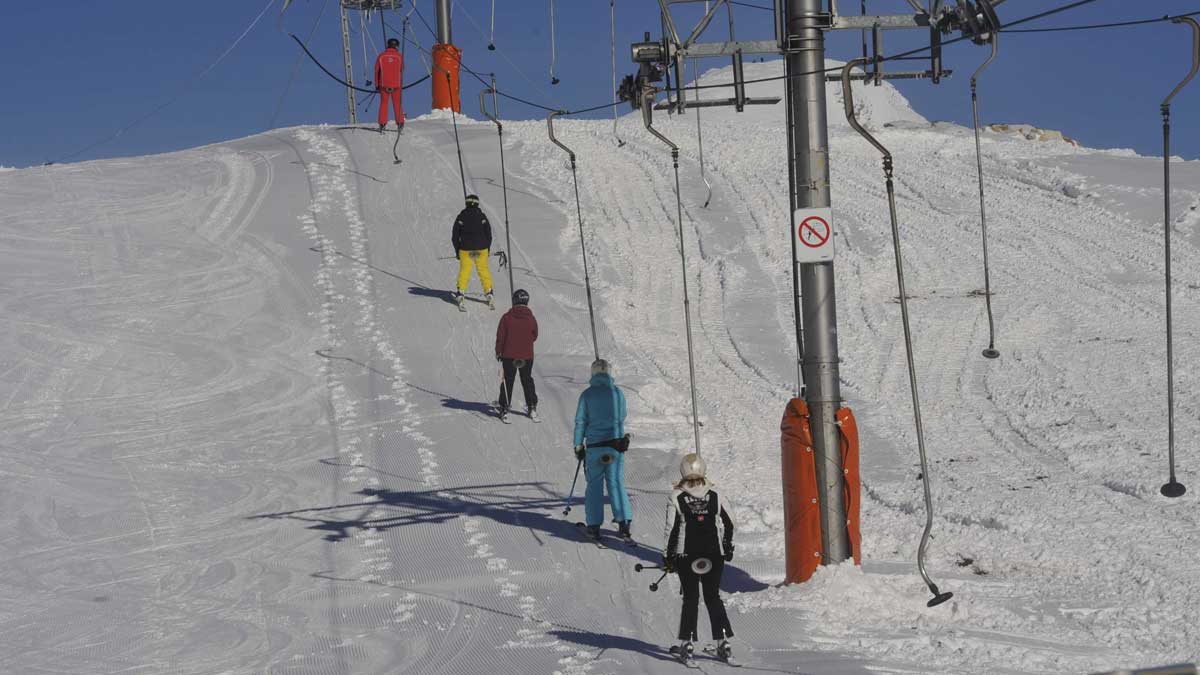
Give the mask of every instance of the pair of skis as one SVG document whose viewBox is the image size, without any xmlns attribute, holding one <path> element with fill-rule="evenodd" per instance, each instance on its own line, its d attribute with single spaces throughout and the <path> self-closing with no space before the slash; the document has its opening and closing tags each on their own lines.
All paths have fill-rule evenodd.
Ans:
<svg viewBox="0 0 1200 675">
<path fill-rule="evenodd" d="M 492 406 L 495 413 L 502 423 L 507 424 L 511 424 L 510 413 L 500 409 L 498 402 L 492 402 Z M 535 423 L 541 423 L 542 420 L 535 410 L 527 414 L 531 421 Z"/>
<path fill-rule="evenodd" d="M 455 302 L 460 312 L 468 312 L 465 304 L 466 298 L 466 294 L 456 294 L 455 298 Z M 496 307 L 495 302 L 493 297 L 489 295 L 484 298 L 490 310 L 495 310 Z"/>
<path fill-rule="evenodd" d="M 600 537 L 593 537 L 587 530 L 586 524 L 582 522 L 576 522 L 575 524 L 585 538 L 595 544 L 598 548 L 605 549 L 609 548 Z M 639 544 L 630 536 L 628 537 L 620 536 L 620 538 L 628 547 L 634 547 Z"/>
<path fill-rule="evenodd" d="M 720 645 L 706 645 L 701 652 L 707 657 L 725 664 L 731 667 L 741 667 L 740 663 L 734 661 L 727 644 L 723 650 Z M 672 645 L 668 650 L 670 654 L 688 668 L 700 668 L 693 658 L 694 654 L 689 643 L 686 650 L 681 650 L 680 645 Z"/>
</svg>

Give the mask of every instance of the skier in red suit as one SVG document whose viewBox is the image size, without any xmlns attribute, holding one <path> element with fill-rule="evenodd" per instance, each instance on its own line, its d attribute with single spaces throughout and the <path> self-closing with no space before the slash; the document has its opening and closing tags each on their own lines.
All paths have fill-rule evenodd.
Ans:
<svg viewBox="0 0 1200 675">
<path fill-rule="evenodd" d="M 387 124 L 388 118 L 388 105 L 390 100 L 394 109 L 397 125 L 402 128 L 405 123 L 405 117 L 401 103 L 402 87 L 403 57 L 399 52 L 400 42 L 395 38 L 388 38 L 386 48 L 377 58 L 375 66 L 375 78 L 376 88 L 380 95 L 380 106 L 378 119 L 379 129 L 382 133 Z"/>
</svg>

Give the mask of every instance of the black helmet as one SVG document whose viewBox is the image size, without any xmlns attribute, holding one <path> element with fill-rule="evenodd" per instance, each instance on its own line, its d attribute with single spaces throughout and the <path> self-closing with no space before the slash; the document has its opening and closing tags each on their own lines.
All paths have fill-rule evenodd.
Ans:
<svg viewBox="0 0 1200 675">
<path fill-rule="evenodd" d="M 400 48 L 400 43 L 399 39 L 395 38 L 388 38 L 386 44 L 387 48 Z"/>
<path fill-rule="evenodd" d="M 478 206 L 479 202 L 478 196 L 474 194 L 470 194 L 465 197 L 465 202 L 467 206 Z"/>
<path fill-rule="evenodd" d="M 512 300 L 514 305 L 528 305 L 530 297 L 528 292 L 523 289 L 518 289 L 513 293 Z"/>
</svg>

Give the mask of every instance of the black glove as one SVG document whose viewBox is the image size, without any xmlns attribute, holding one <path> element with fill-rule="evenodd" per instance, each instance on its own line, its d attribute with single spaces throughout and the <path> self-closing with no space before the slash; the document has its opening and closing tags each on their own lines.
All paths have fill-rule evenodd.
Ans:
<svg viewBox="0 0 1200 675">
<path fill-rule="evenodd" d="M 664 555 L 662 563 L 662 568 L 664 572 L 669 573 L 673 573 L 675 570 L 675 560 L 676 556 L 672 555 Z"/>
<path fill-rule="evenodd" d="M 574 447 L 574 454 L 577 460 L 581 461 L 585 458 L 586 452 L 585 446 L 581 444 Z"/>
<path fill-rule="evenodd" d="M 734 545 L 731 543 L 724 543 L 724 552 L 723 557 L 724 561 L 728 562 L 733 560 L 734 554 Z"/>
</svg>

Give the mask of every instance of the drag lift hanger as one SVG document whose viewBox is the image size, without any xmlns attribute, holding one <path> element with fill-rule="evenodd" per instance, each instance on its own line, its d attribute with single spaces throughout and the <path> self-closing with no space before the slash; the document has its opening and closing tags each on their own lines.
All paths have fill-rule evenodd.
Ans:
<svg viewBox="0 0 1200 675">
<path fill-rule="evenodd" d="M 495 51 L 496 49 L 494 42 L 495 28 L 495 0 L 492 0 L 491 4 L 490 23 L 490 31 L 488 49 L 490 51 Z"/>
<path fill-rule="evenodd" d="M 1187 488 L 1176 480 L 1175 465 L 1174 386 L 1173 351 L 1171 252 L 1171 233 L 1170 132 L 1170 102 L 1179 92 L 1190 83 L 1200 69 L 1200 24 L 1192 17 L 1176 17 L 1172 22 L 1189 24 L 1193 30 L 1193 49 L 1192 66 L 1188 75 L 1166 98 L 1160 106 L 1163 119 L 1164 156 L 1164 216 L 1165 262 L 1166 329 L 1167 351 L 1169 459 L 1169 481 L 1159 489 L 1164 496 L 1174 498 L 1182 496 Z"/>
<path fill-rule="evenodd" d="M 506 255 L 500 256 L 500 265 L 507 266 L 510 285 L 509 293 L 510 299 L 515 290 L 513 275 L 513 251 L 511 243 L 509 213 L 507 198 L 506 169 L 504 152 L 503 127 L 498 118 L 498 104 L 495 75 L 492 75 L 490 88 L 480 91 L 479 99 L 481 114 L 496 125 L 498 133 L 500 153 L 504 214 L 506 249 Z M 489 113 L 486 106 L 485 98 L 486 94 L 491 94 L 496 115 Z"/>
<path fill-rule="evenodd" d="M 674 172 L 679 248 L 682 271 L 685 325 L 687 344 L 693 427 L 696 454 L 701 456 L 696 382 L 688 284 L 688 273 L 682 216 L 682 208 L 679 173 L 679 150 L 677 145 L 654 128 L 652 117 L 657 89 L 647 80 L 642 80 L 639 98 L 645 127 L 654 136 L 670 147 Z"/>
<path fill-rule="evenodd" d="M 585 278 L 585 285 L 595 360 L 600 360 L 595 320 L 595 316 L 591 290 L 589 268 L 583 226 L 576 168 L 576 155 L 571 149 L 557 139 L 554 133 L 553 121 L 555 117 L 565 113 L 567 111 L 558 110 L 550 113 L 547 117 L 548 134 L 551 142 L 566 152 L 569 158 L 573 181 L 581 246 L 581 253 Z"/>
<path fill-rule="evenodd" d="M 998 358 L 1000 354 L 995 347 L 995 324 L 992 306 L 992 293 L 990 289 L 990 274 L 984 182 L 981 148 L 977 90 L 977 81 L 980 74 L 997 58 L 998 50 L 999 21 L 986 0 L 979 0 L 979 13 L 973 15 L 977 21 L 971 26 L 976 32 L 973 39 L 977 44 L 991 43 L 991 52 L 988 58 L 973 74 L 970 81 L 974 135 L 977 164 L 984 276 L 984 292 L 989 328 L 989 345 L 982 352 L 983 356 L 990 359 Z"/>
<path fill-rule="evenodd" d="M 886 188 L 889 210 L 907 362 L 914 418 L 920 461 L 926 511 L 926 521 L 918 551 L 918 569 L 933 597 L 926 604 L 931 607 L 941 604 L 952 597 L 952 592 L 941 592 L 926 571 L 924 560 L 933 521 L 933 510 L 928 465 L 925 448 L 912 343 L 912 339 L 900 243 L 893 176 L 893 158 L 889 150 L 864 128 L 856 117 L 851 82 L 851 69 L 866 65 L 864 59 L 857 58 L 844 65 L 841 76 L 845 114 L 850 125 L 882 154 Z"/>
<path fill-rule="evenodd" d="M 550 0 L 550 49 L 551 53 L 550 72 L 551 84 L 556 86 L 561 81 L 555 76 L 556 54 L 555 21 L 555 4 L 554 0 Z"/>
</svg>

